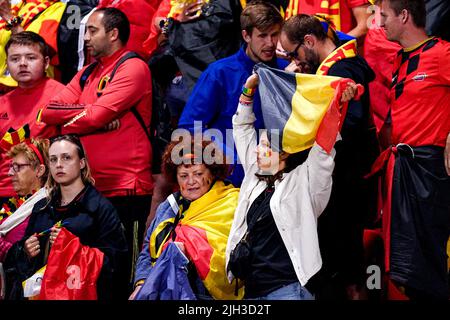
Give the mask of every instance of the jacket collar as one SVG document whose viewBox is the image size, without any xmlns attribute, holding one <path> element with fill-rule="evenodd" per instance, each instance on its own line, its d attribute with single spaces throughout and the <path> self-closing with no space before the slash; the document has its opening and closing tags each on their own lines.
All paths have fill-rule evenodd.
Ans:
<svg viewBox="0 0 450 320">
<path fill-rule="evenodd" d="M 74 208 L 82 209 L 90 212 L 94 212 L 98 209 L 99 205 L 98 197 L 100 193 L 90 184 L 88 184 L 73 201 L 67 207 L 70 211 Z M 57 206 L 56 199 L 52 200 L 52 206 Z M 55 197 L 59 199 L 59 194 Z"/>
<path fill-rule="evenodd" d="M 123 48 L 119 49 L 109 56 L 99 58 L 98 60 L 99 64 L 105 67 L 113 63 L 121 56 L 125 53 L 126 49 L 124 46 Z"/>
<path fill-rule="evenodd" d="M 238 60 L 244 65 L 245 69 L 251 72 L 253 68 L 257 63 L 250 59 L 250 58 L 246 53 L 247 44 L 243 44 L 237 54 Z M 277 59 L 275 55 L 272 60 L 268 62 L 263 62 L 270 67 L 276 68 L 277 66 Z"/>
</svg>

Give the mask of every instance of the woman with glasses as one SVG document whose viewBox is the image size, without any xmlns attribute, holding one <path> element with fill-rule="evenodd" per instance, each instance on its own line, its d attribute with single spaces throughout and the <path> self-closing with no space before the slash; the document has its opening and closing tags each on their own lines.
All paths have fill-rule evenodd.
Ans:
<svg viewBox="0 0 450 320">
<path fill-rule="evenodd" d="M 2 273 L 2 264 L 8 252 L 15 242 L 19 241 L 24 235 L 34 204 L 46 196 L 46 192 L 43 186 L 47 178 L 46 156 L 48 149 L 48 140 L 35 139 L 30 142 L 22 142 L 12 147 L 6 154 L 11 160 L 9 167 L 8 176 L 10 177 L 16 196 L 10 198 L 4 203 L 0 209 L 0 278 Z M 0 299 L 3 299 L 2 294 L 5 290 L 0 290 Z M 4 279 L 1 280 L 0 285 L 4 283 Z"/>
<path fill-rule="evenodd" d="M 11 159 L 8 175 L 11 179 L 14 190 L 17 195 L 9 199 L 0 209 L 0 262 L 3 262 L 7 253 L 13 244 L 21 239 L 23 236 L 34 204 L 38 201 L 45 197 L 46 193 L 43 187 L 47 178 L 48 171 L 45 163 L 48 147 L 48 140 L 35 139 L 30 142 L 23 142 L 12 147 L 6 155 Z"/>
<path fill-rule="evenodd" d="M 127 249 L 123 230 L 115 209 L 110 202 L 99 193 L 93 185 L 94 181 L 91 175 L 90 169 L 84 149 L 78 137 L 71 135 L 62 135 L 50 140 L 48 159 L 50 174 L 47 181 L 49 195 L 34 206 L 24 238 L 13 246 L 5 264 L 5 270 L 8 274 L 7 267 L 11 268 L 16 281 L 15 285 L 8 294 L 8 298 L 18 299 L 23 298 L 21 282 L 27 279 L 46 264 L 53 244 L 61 231 L 61 225 L 78 238 L 82 245 L 92 248 L 97 248 L 104 254 L 102 267 L 97 284 L 97 299 L 112 299 L 112 289 L 117 280 L 118 262 Z"/>
</svg>

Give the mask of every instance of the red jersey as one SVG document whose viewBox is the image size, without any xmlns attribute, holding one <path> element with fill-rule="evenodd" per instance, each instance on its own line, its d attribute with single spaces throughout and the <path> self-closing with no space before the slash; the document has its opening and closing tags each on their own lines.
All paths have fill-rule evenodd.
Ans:
<svg viewBox="0 0 450 320">
<path fill-rule="evenodd" d="M 45 78 L 34 87 L 26 89 L 19 87 L 8 93 L 0 97 L 0 139 L 11 127 L 15 130 L 28 124 L 30 129 L 30 135 L 33 139 L 37 137 L 46 138 L 59 134 L 59 132 L 56 126 L 36 122 L 36 117 L 38 110 L 48 103 L 52 97 L 53 97 L 64 88 L 64 85 L 50 78 Z M 10 160 L 6 157 L 6 152 L 0 149 L 0 197 L 9 197 L 15 195 L 12 185 L 11 179 L 8 175 Z"/>
<path fill-rule="evenodd" d="M 351 9 L 353 8 L 369 4 L 368 0 L 331 0 L 327 1 L 313 0 L 290 0 L 288 7 L 286 10 L 286 19 L 299 13 L 312 15 L 313 14 L 317 14 L 324 15 L 332 20 L 337 30 L 347 33 L 357 25 Z"/>
<path fill-rule="evenodd" d="M 450 131 L 450 43 L 437 38 L 432 38 L 411 49 L 404 49 L 399 52 L 395 61 L 391 92 L 392 144 L 404 143 L 414 146 L 432 145 L 445 146 L 446 138 Z"/>
<path fill-rule="evenodd" d="M 136 58 L 127 60 L 119 66 L 112 81 L 105 86 L 99 98 L 97 94 L 100 80 L 105 80 L 111 73 L 120 58 L 126 54 L 127 50 L 123 49 L 108 57 L 101 58 L 86 82 L 83 91 L 80 86 L 80 78 L 85 68 L 78 72 L 72 80 L 60 94 L 56 96 L 42 112 L 41 121 L 51 124 L 63 125 L 62 133 L 74 133 L 80 135 L 92 170 L 96 188 L 106 196 L 147 195 L 152 193 L 153 185 L 151 170 L 152 148 L 144 130 L 131 110 L 134 106 L 148 128 L 150 124 L 152 102 L 151 79 L 150 70 L 142 60 Z M 105 131 L 103 127 L 116 119 L 120 119 L 120 128 L 112 131 Z"/>
</svg>

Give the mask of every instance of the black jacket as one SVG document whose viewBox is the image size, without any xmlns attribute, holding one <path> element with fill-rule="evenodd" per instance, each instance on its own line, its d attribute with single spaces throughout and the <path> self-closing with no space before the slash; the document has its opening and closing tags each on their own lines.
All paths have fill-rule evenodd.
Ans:
<svg viewBox="0 0 450 320">
<path fill-rule="evenodd" d="M 49 204 L 47 199 L 43 199 L 35 204 L 23 239 L 15 244 L 10 250 L 5 262 L 5 269 L 7 280 L 7 298 L 12 299 L 23 299 L 23 293 L 21 282 L 31 276 L 46 263 L 47 256 L 46 249 L 49 239 L 48 235 L 40 238 L 40 244 L 41 250 L 39 255 L 30 260 L 25 253 L 23 248 L 25 240 L 34 234 L 50 228 L 59 221 L 67 223 L 66 227 L 70 232 L 79 237 L 82 244 L 99 249 L 105 254 L 102 270 L 97 284 L 98 298 L 102 300 L 111 298 L 113 283 L 117 282 L 117 277 L 120 272 L 122 257 L 127 250 L 127 246 L 122 225 L 115 209 L 109 201 L 105 198 L 92 186 L 88 185 L 79 197 L 70 204 L 64 212 L 56 210 L 56 201 L 52 200 Z"/>
<path fill-rule="evenodd" d="M 375 128 L 371 119 L 369 96 L 369 83 L 374 80 L 375 74 L 364 59 L 359 56 L 351 58 L 345 58 L 335 63 L 326 75 L 349 78 L 364 86 L 365 92 L 359 101 L 350 100 L 344 123 L 341 132 L 342 140 L 336 143 L 335 168 L 333 172 L 333 184 L 330 199 L 326 208 L 318 220 L 319 243 L 321 250 L 323 265 L 321 273 L 324 277 L 324 284 L 318 286 L 327 286 L 335 281 L 340 283 L 339 288 L 343 289 L 345 285 L 363 283 L 365 274 L 363 259 L 363 231 L 365 224 L 376 214 L 376 180 L 366 180 L 363 176 L 370 172 L 371 165 L 378 155 L 379 151 Z M 333 292 L 330 297 L 319 291 L 317 295 L 318 299 L 335 299 L 338 294 Z M 325 293 L 329 289 L 324 289 Z"/>
</svg>

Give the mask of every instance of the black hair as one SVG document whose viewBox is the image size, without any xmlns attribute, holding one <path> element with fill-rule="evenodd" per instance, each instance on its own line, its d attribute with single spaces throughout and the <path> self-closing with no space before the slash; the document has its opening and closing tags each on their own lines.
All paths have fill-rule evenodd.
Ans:
<svg viewBox="0 0 450 320">
<path fill-rule="evenodd" d="M 124 46 L 128 42 L 130 35 L 130 23 L 126 15 L 120 10 L 116 8 L 108 7 L 101 7 L 94 12 L 99 13 L 103 13 L 103 17 L 102 21 L 105 29 L 105 32 L 109 32 L 115 28 L 117 28 L 119 33 L 119 38 Z"/>
</svg>

